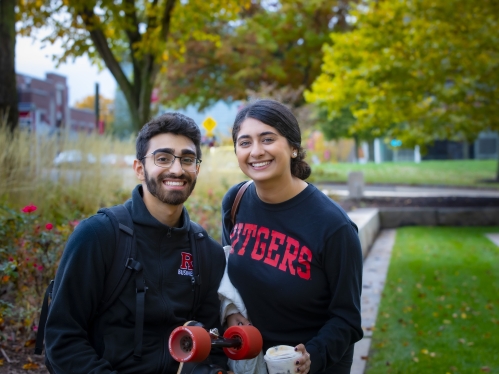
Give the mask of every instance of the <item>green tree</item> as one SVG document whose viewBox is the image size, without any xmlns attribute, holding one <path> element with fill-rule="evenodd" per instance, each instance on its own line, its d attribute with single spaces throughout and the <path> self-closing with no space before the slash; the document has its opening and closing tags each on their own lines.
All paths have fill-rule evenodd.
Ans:
<svg viewBox="0 0 499 374">
<path fill-rule="evenodd" d="M 418 144 L 424 146 L 436 139 L 473 140 L 481 130 L 499 130 L 499 2 L 492 0 L 483 0 L 479 4 L 466 0 L 386 0 L 369 2 L 352 13 L 356 18 L 355 29 L 347 34 L 331 34 L 332 43 L 325 46 L 322 73 L 313 84 L 312 90 L 306 93 L 306 99 L 327 109 L 331 117 L 338 115 L 344 107 L 349 107 L 357 120 L 350 130 L 351 135 L 359 131 L 369 132 L 373 137 L 388 135 L 401 140 L 408 146 Z"/>
<path fill-rule="evenodd" d="M 158 75 L 164 63 L 172 56 L 181 56 L 185 51 L 185 41 L 190 39 L 219 41 L 218 35 L 209 33 L 209 25 L 218 20 L 235 20 L 242 7 L 247 6 L 249 0 L 240 1 L 232 0 L 156 0 L 152 1 L 144 0 L 19 0 L 19 13 L 22 23 L 22 34 L 31 35 L 35 29 L 46 27 L 52 32 L 44 41 L 52 43 L 61 40 L 66 52 L 57 58 L 59 62 L 87 54 L 95 62 L 104 63 L 116 80 L 126 99 L 135 129 L 139 130 L 143 124 L 149 120 L 151 94 Z M 130 79 L 123 70 L 123 61 L 132 64 L 132 74 Z"/>
<path fill-rule="evenodd" d="M 350 131 L 351 127 L 355 124 L 356 120 L 351 111 L 348 107 L 341 108 L 337 115 L 331 118 L 327 109 L 318 107 L 314 116 L 316 123 L 324 135 L 327 140 L 346 138 L 353 137 L 354 139 L 354 147 L 355 151 L 354 153 L 355 161 L 358 161 L 359 136 L 357 133 L 351 134 Z"/>
<path fill-rule="evenodd" d="M 18 125 L 18 104 L 15 65 L 15 43 L 16 39 L 15 22 L 15 12 L 16 0 L 1 0 L 0 3 L 0 127 L 3 125 L 12 130 Z"/>
<path fill-rule="evenodd" d="M 267 91 L 269 86 L 276 90 L 282 89 L 300 91 L 309 87 L 319 74 L 322 61 L 322 46 L 329 38 L 330 33 L 348 29 L 346 18 L 349 8 L 349 2 L 345 0 L 282 0 L 273 2 L 253 0 L 250 8 L 246 8 L 237 22 L 228 22 L 221 20 L 210 25 L 212 33 L 221 35 L 220 42 L 208 40 L 201 41 L 192 39 L 186 44 L 187 48 L 185 56 L 170 59 L 167 64 L 166 79 L 160 79 L 162 100 L 169 103 L 173 101 L 180 107 L 195 105 L 201 109 L 219 100 L 245 100 L 248 96 L 248 89 L 252 92 Z M 305 103 L 301 91 L 293 105 L 300 105 Z"/>
</svg>

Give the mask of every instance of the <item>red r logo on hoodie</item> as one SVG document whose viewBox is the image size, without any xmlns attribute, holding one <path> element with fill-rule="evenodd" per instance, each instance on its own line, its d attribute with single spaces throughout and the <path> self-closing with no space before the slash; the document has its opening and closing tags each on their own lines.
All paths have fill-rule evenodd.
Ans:
<svg viewBox="0 0 499 374">
<path fill-rule="evenodd" d="M 193 270 L 193 263 L 192 254 L 190 253 L 182 252 L 181 254 L 182 258 L 181 260 L 180 269 L 185 270 Z"/>
</svg>

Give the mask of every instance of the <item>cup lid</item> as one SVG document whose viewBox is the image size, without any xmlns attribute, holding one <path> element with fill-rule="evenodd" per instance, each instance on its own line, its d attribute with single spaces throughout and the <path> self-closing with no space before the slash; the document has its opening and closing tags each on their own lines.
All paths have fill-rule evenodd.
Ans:
<svg viewBox="0 0 499 374">
<path fill-rule="evenodd" d="M 282 345 L 277 345 L 279 346 L 274 346 L 268 349 L 267 348 L 266 355 L 267 355 L 269 359 L 273 359 L 274 360 L 290 358 L 300 353 L 296 352 L 292 346 Z"/>
</svg>

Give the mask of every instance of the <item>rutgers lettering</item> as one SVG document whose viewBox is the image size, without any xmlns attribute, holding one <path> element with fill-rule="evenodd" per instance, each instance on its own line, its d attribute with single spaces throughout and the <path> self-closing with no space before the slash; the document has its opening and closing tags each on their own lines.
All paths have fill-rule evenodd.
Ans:
<svg viewBox="0 0 499 374">
<path fill-rule="evenodd" d="M 182 256 L 181 260 L 180 269 L 185 270 L 193 270 L 193 265 L 192 254 L 184 252 L 182 252 L 181 255 Z"/>
<path fill-rule="evenodd" d="M 234 227 L 230 235 L 232 247 L 238 255 L 243 256 L 248 251 L 252 259 L 256 261 L 262 261 L 266 264 L 275 267 L 284 272 L 288 272 L 292 275 L 296 275 L 306 280 L 310 280 L 310 273 L 311 269 L 310 264 L 313 258 L 311 250 L 305 246 L 300 244 L 297 240 L 284 234 L 262 226 L 251 224 L 238 223 Z M 236 244 L 240 246 L 236 251 Z"/>
</svg>

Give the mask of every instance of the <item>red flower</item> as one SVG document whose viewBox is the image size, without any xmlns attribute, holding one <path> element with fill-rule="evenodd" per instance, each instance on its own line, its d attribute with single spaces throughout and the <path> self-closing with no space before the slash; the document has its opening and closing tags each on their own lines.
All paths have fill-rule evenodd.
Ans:
<svg viewBox="0 0 499 374">
<path fill-rule="evenodd" d="M 26 213 L 30 213 L 36 211 L 37 209 L 37 207 L 35 205 L 31 204 L 29 205 L 28 205 L 23 208 L 22 207 L 22 212 Z"/>
<path fill-rule="evenodd" d="M 50 230 L 54 229 L 52 228 L 54 227 L 52 223 L 47 223 L 45 226 L 46 229 L 50 231 Z"/>
</svg>

